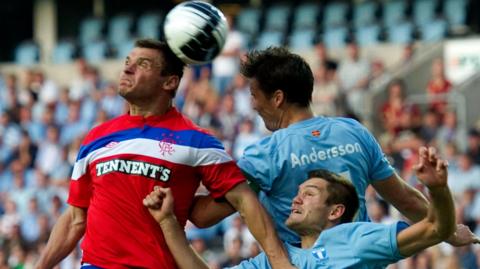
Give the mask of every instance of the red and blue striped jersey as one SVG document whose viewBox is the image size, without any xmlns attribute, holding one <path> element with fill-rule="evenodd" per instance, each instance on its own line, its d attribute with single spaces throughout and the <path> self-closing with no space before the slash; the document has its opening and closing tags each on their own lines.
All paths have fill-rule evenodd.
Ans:
<svg viewBox="0 0 480 269">
<path fill-rule="evenodd" d="M 219 198 L 239 183 L 244 182 L 244 177 L 233 160 L 225 151 L 218 139 L 198 127 L 172 107 L 165 115 L 148 117 L 124 115 L 96 127 L 87 135 L 79 151 L 72 175 L 68 203 L 75 207 L 88 208 L 86 232 L 82 243 L 83 261 L 104 268 L 125 268 L 129 267 L 154 268 L 176 268 L 175 262 L 164 240 L 161 230 L 142 203 L 143 198 L 152 191 L 155 185 L 171 188 L 175 201 L 174 211 L 181 225 L 185 225 L 194 196 L 200 182 L 208 189 L 214 198 Z"/>
</svg>

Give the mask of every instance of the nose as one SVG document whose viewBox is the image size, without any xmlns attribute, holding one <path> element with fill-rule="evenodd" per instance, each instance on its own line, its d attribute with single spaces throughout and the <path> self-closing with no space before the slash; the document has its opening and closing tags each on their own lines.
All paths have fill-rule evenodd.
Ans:
<svg viewBox="0 0 480 269">
<path fill-rule="evenodd" d="M 125 70 L 123 70 L 125 74 L 133 74 L 135 72 L 136 68 L 136 64 L 132 63 L 128 64 L 125 64 L 124 69 Z"/>
<path fill-rule="evenodd" d="M 295 196 L 293 200 L 293 204 L 302 204 L 303 201 L 302 200 L 300 195 L 296 195 L 298 196 Z"/>
</svg>

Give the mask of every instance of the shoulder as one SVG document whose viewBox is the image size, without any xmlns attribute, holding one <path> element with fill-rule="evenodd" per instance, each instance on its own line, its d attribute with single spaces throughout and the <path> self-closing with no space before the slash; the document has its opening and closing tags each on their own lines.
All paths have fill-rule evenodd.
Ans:
<svg viewBox="0 0 480 269">
<path fill-rule="evenodd" d="M 94 127 L 89 131 L 84 140 L 83 144 L 87 144 L 99 138 L 110 134 L 119 131 L 126 129 L 125 122 L 125 115 L 123 115 L 118 117 L 114 118 Z"/>
</svg>

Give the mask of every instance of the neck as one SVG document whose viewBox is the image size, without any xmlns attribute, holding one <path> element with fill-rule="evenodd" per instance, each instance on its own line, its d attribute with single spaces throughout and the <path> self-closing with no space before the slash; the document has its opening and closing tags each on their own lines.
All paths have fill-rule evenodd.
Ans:
<svg viewBox="0 0 480 269">
<path fill-rule="evenodd" d="M 292 124 L 305 120 L 309 119 L 314 117 L 312 110 L 311 111 L 310 106 L 306 108 L 301 108 L 294 106 L 290 106 L 292 107 L 284 108 L 282 116 L 280 118 L 280 123 L 279 121 L 280 128 L 285 128 Z"/>
<path fill-rule="evenodd" d="M 336 224 L 331 223 L 327 223 L 325 227 L 323 229 L 311 230 L 307 232 L 304 232 L 302 236 L 301 234 L 301 247 L 302 249 L 306 249 L 311 248 L 318 239 L 321 234 L 323 231 L 335 226 Z"/>
<path fill-rule="evenodd" d="M 172 99 L 161 99 L 157 102 L 139 103 L 129 103 L 129 114 L 132 116 L 141 116 L 145 117 L 152 116 L 159 116 L 165 114 L 172 106 Z"/>
</svg>

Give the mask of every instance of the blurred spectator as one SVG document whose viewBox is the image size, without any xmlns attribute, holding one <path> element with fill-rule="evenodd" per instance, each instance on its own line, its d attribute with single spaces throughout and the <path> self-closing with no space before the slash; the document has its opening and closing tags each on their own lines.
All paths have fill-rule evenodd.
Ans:
<svg viewBox="0 0 480 269">
<path fill-rule="evenodd" d="M 12 74 L 8 74 L 5 79 L 5 83 L 4 87 L 0 87 L 0 111 L 5 111 L 12 116 L 14 121 L 18 119 L 18 108 L 20 107 L 20 103 L 18 94 L 20 89 L 19 89 L 16 75 Z"/>
<path fill-rule="evenodd" d="M 120 115 L 124 112 L 124 109 L 125 103 L 123 98 L 117 94 L 117 85 L 114 83 L 110 83 L 105 89 L 105 94 L 101 100 L 100 101 L 100 108 L 106 112 L 109 118 L 113 118 Z"/>
<path fill-rule="evenodd" d="M 38 224 L 39 218 L 41 214 L 36 197 L 31 197 L 28 203 L 28 209 L 27 213 L 23 215 L 20 224 L 21 232 L 22 236 L 25 240 L 27 245 L 31 249 L 38 240 L 40 236 L 40 228 Z"/>
<path fill-rule="evenodd" d="M 59 141 L 62 146 L 65 146 L 71 143 L 76 137 L 81 136 L 88 131 L 89 126 L 82 122 L 80 118 L 80 106 L 79 102 L 70 102 L 68 106 L 67 118 L 62 127 L 60 136 Z"/>
<path fill-rule="evenodd" d="M 39 146 L 39 148 L 35 162 L 35 166 L 40 169 L 49 176 L 62 162 L 62 149 L 59 143 L 59 128 L 53 125 L 47 126 L 47 131 L 46 140 L 42 142 Z"/>
<path fill-rule="evenodd" d="M 462 153 L 458 160 L 458 169 L 450 171 L 449 176 L 449 180 L 448 184 L 452 192 L 452 194 L 458 198 L 461 198 L 464 192 L 469 189 L 480 189 L 480 166 L 474 164 L 468 154 Z"/>
<path fill-rule="evenodd" d="M 328 54 L 327 49 L 324 43 L 320 42 L 315 44 L 315 53 L 316 59 L 318 66 L 323 66 L 321 65 L 330 66 L 336 66 L 339 64 L 338 63 L 329 57 Z"/>
<path fill-rule="evenodd" d="M 257 133 L 255 132 L 254 127 L 252 120 L 246 118 L 240 123 L 239 132 L 234 143 L 233 150 L 233 157 L 238 160 L 243 156 L 243 153 L 246 147 L 258 141 L 262 137 Z"/>
<path fill-rule="evenodd" d="M 20 144 L 21 130 L 19 126 L 13 121 L 12 121 L 11 117 L 8 113 L 4 112 L 0 112 L 0 137 L 2 137 L 3 143 L 7 148 L 11 151 Z"/>
<path fill-rule="evenodd" d="M 338 73 L 340 88 L 345 97 L 347 108 L 350 112 L 354 113 L 357 117 L 363 114 L 364 97 L 365 91 L 368 87 L 370 72 L 370 64 L 368 60 L 360 57 L 359 49 L 356 43 L 350 42 L 347 46 L 347 57 L 340 62 Z"/>
<path fill-rule="evenodd" d="M 231 223 L 231 226 L 226 231 L 224 235 L 223 244 L 224 248 L 227 250 L 234 244 L 236 243 L 235 240 L 240 239 L 241 245 L 241 256 L 249 257 L 251 250 L 252 245 L 256 243 L 255 239 L 246 226 L 243 221 L 240 215 L 236 214 Z"/>
<path fill-rule="evenodd" d="M 381 87 L 386 85 L 391 79 L 391 75 L 386 71 L 385 66 L 382 60 L 378 59 L 377 59 L 372 62 L 371 67 L 371 72 L 369 80 L 370 81 L 369 88 L 372 89 Z"/>
<path fill-rule="evenodd" d="M 419 133 L 420 137 L 428 143 L 430 143 L 436 137 L 439 127 L 439 118 L 438 114 L 433 111 L 428 111 L 423 115 L 423 119 L 422 121 L 423 123 L 420 128 Z"/>
<path fill-rule="evenodd" d="M 94 90 L 93 87 L 94 86 L 89 79 L 89 67 L 85 59 L 81 58 L 76 60 L 75 64 L 78 72 L 75 77 L 72 81 L 70 85 L 69 96 L 72 100 L 79 100 L 88 95 L 92 91 Z"/>
<path fill-rule="evenodd" d="M 402 61 L 402 65 L 404 65 L 411 64 L 413 60 L 415 53 L 415 47 L 414 43 L 410 43 L 406 45 L 405 45 L 403 49 Z"/>
<path fill-rule="evenodd" d="M 388 133 L 394 136 L 398 135 L 401 131 L 413 129 L 420 124 L 416 123 L 421 120 L 420 109 L 415 105 L 406 103 L 405 98 L 405 85 L 403 81 L 396 78 L 395 80 L 391 81 L 387 87 L 388 94 L 388 98 L 381 108 L 382 121 L 384 127 Z"/>
<path fill-rule="evenodd" d="M 235 77 L 233 82 L 231 86 L 232 87 L 231 91 L 233 95 L 235 102 L 235 111 L 239 116 L 248 118 L 252 118 L 256 115 L 252 107 L 249 86 L 247 79 L 243 76 L 238 73 Z"/>
<path fill-rule="evenodd" d="M 60 95 L 57 101 L 54 106 L 55 116 L 55 122 L 57 125 L 61 125 L 65 123 L 67 121 L 70 101 L 68 90 L 68 88 L 62 87 L 60 90 Z"/>
<path fill-rule="evenodd" d="M 15 148 L 11 155 L 11 160 L 16 160 L 18 159 L 24 167 L 30 169 L 34 168 L 34 162 L 38 151 L 38 147 L 32 142 L 28 132 L 22 130 L 20 144 Z M 10 163 L 10 160 L 5 163 Z"/>
<path fill-rule="evenodd" d="M 19 224 L 21 220 L 21 217 L 17 209 L 17 207 L 16 203 L 12 200 L 7 198 L 4 202 L 4 207 L 5 211 L 4 213 L 0 218 L 0 237 L 3 238 L 8 237 L 13 232 L 13 228 L 14 226 Z"/>
<path fill-rule="evenodd" d="M 33 90 L 38 93 L 39 101 L 43 104 L 51 104 L 56 102 L 58 98 L 59 94 L 59 90 L 57 85 L 53 80 L 47 79 L 42 71 L 36 71 L 33 76 L 32 87 Z"/>
<path fill-rule="evenodd" d="M 243 35 L 239 32 L 233 29 L 233 17 L 230 15 L 226 15 L 229 30 L 227 36 L 224 46 L 220 55 L 215 58 L 213 62 L 212 72 L 212 76 L 214 88 L 219 94 L 219 95 L 223 95 L 227 88 L 231 83 L 233 79 L 238 72 L 240 56 L 245 45 L 245 41 Z"/>
<path fill-rule="evenodd" d="M 230 149 L 237 134 L 237 129 L 241 119 L 240 115 L 235 112 L 235 101 L 233 95 L 227 92 L 222 99 L 221 106 L 216 115 L 216 117 L 219 121 L 221 126 L 221 130 L 222 136 L 224 140 L 224 147 L 228 148 L 226 144 L 230 145 Z M 226 151 L 229 152 L 229 150 Z"/>
<path fill-rule="evenodd" d="M 388 205 L 385 201 L 381 200 L 375 200 L 368 203 L 368 207 L 367 211 L 372 222 L 387 224 L 391 224 L 391 223 L 395 222 L 395 219 L 392 219 L 388 213 Z"/>
<path fill-rule="evenodd" d="M 242 240 L 238 237 L 233 239 L 226 249 L 226 256 L 225 260 L 221 265 L 222 268 L 228 267 L 232 267 L 239 264 L 240 262 L 246 258 L 246 257 L 242 256 L 241 250 L 242 248 Z"/>
<path fill-rule="evenodd" d="M 427 86 L 427 93 L 431 99 L 429 105 L 432 110 L 442 115 L 446 112 L 447 104 L 445 94 L 449 93 L 452 86 L 450 82 L 447 79 L 444 72 L 444 64 L 442 59 L 438 58 L 433 61 L 432 66 L 432 76 Z"/>
<path fill-rule="evenodd" d="M 437 147 L 443 155 L 445 152 L 445 148 L 446 144 L 450 142 L 455 143 L 457 147 L 460 152 L 465 152 L 467 148 L 467 137 L 466 130 L 458 127 L 457 122 L 457 114 L 453 111 L 448 111 L 444 114 L 442 124 L 439 129 L 437 133 L 436 139 Z"/>
<path fill-rule="evenodd" d="M 469 130 L 468 135 L 467 153 L 468 153 L 475 164 L 480 165 L 480 132 L 476 129 L 473 128 Z"/>
<path fill-rule="evenodd" d="M 336 80 L 336 75 L 337 65 L 333 62 L 329 63 L 325 62 L 321 63 L 315 72 L 314 81 L 314 86 L 312 94 L 312 109 L 315 115 L 319 115 L 332 116 L 339 114 L 340 109 L 338 100 L 340 93 L 338 84 Z"/>
</svg>

